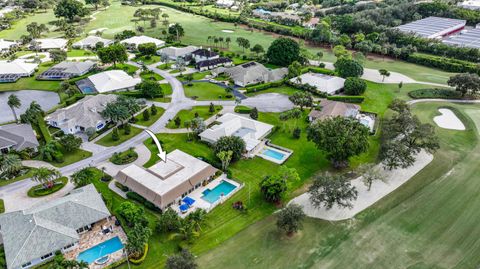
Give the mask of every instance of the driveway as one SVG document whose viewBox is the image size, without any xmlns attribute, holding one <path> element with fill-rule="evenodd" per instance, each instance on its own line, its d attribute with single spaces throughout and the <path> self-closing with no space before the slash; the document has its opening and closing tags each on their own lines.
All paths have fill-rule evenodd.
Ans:
<svg viewBox="0 0 480 269">
<path fill-rule="evenodd" d="M 287 95 L 276 93 L 265 93 L 267 94 L 262 94 L 242 100 L 241 105 L 247 106 L 252 108 L 255 107 L 261 112 L 283 112 L 294 108 L 294 104 L 290 101 Z"/>
</svg>

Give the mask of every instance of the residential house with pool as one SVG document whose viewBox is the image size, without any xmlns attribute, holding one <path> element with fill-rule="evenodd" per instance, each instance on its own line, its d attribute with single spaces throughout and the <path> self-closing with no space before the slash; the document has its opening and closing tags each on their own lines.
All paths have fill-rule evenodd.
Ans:
<svg viewBox="0 0 480 269">
<path fill-rule="evenodd" d="M 220 67 L 212 71 L 213 76 L 217 76 L 221 74 L 225 74 L 231 78 L 236 85 L 243 87 L 250 85 L 277 81 L 282 79 L 289 73 L 287 68 L 268 69 L 263 65 L 256 62 L 249 62 L 244 64 L 243 64 L 232 67 Z"/>
<path fill-rule="evenodd" d="M 160 209 L 165 210 L 170 207 L 180 213 L 187 214 L 197 208 L 201 208 L 209 211 L 218 204 L 222 202 L 229 197 L 240 188 L 240 184 L 227 178 L 222 172 L 202 160 L 177 149 L 171 152 L 166 155 L 166 161 L 160 161 L 147 169 L 133 164 L 119 171 L 115 178 L 118 182 L 127 187 L 132 191 L 140 195 Z"/>
<path fill-rule="evenodd" d="M 30 124 L 15 124 L 0 125 L 0 154 L 7 153 L 11 150 L 20 151 L 29 148 L 36 150 L 39 145 L 39 143 L 36 137 L 36 134 Z"/>
<path fill-rule="evenodd" d="M 30 268 L 53 259 L 57 252 L 62 253 L 66 259 L 75 259 L 87 262 L 89 264 L 104 262 L 108 264 L 120 259 L 123 254 L 123 245 L 126 241 L 126 236 L 121 227 L 115 224 L 115 219 L 110 213 L 100 195 L 92 184 L 73 190 L 66 196 L 53 200 L 35 205 L 28 209 L 0 214 L 0 231 L 1 239 L 5 252 L 6 265 L 7 269 L 19 269 Z M 101 247 L 103 251 L 99 253 L 97 249 Z"/>
<path fill-rule="evenodd" d="M 84 75 L 91 71 L 96 67 L 96 63 L 92 61 L 86 61 L 81 62 L 64 61 L 55 65 L 47 70 L 41 73 L 36 79 L 43 80 L 64 80 Z"/>
<path fill-rule="evenodd" d="M 331 94 L 331 95 L 339 93 L 344 87 L 345 79 L 340 77 L 323 74 L 319 73 L 308 72 L 301 75 L 290 79 L 290 82 L 295 84 L 302 85 L 309 85 L 315 88 L 318 92 L 322 93 Z"/>
<path fill-rule="evenodd" d="M 227 113 L 215 120 L 217 124 L 216 124 L 199 134 L 201 140 L 214 145 L 221 137 L 228 136 L 236 136 L 241 138 L 245 142 L 246 148 L 244 155 L 249 158 L 256 156 L 278 163 L 283 163 L 292 153 L 292 151 L 275 145 L 270 144 L 266 138 L 272 131 L 274 126 L 269 124 L 231 113 Z"/>
<path fill-rule="evenodd" d="M 79 49 L 94 49 L 99 43 L 103 44 L 104 47 L 108 46 L 111 44 L 113 44 L 113 40 L 107 39 L 97 36 L 89 36 L 72 44 L 72 48 Z"/>
<path fill-rule="evenodd" d="M 85 132 L 87 129 L 92 128 L 97 132 L 106 126 L 107 122 L 103 117 L 101 113 L 109 102 L 113 102 L 117 99 L 117 95 L 111 95 L 99 94 L 97 95 L 89 95 L 80 100 L 76 103 L 65 108 L 59 109 L 46 117 L 45 119 L 49 125 L 61 129 L 66 134 L 73 134 Z"/>
<path fill-rule="evenodd" d="M 121 70 L 110 70 L 92 75 L 85 79 L 80 80 L 76 82 L 77 87 L 85 94 L 94 93 L 103 93 L 119 91 L 133 90 L 137 84 L 141 83 L 141 78 L 135 78 L 129 75 L 125 72 Z"/>
<path fill-rule="evenodd" d="M 192 53 L 198 50 L 198 47 L 189 45 L 191 46 L 181 47 L 176 47 L 172 46 L 163 48 L 157 51 L 157 55 L 162 56 L 160 55 L 165 55 L 171 60 L 175 60 L 179 58 L 182 58 L 186 60 L 190 60 Z"/>
<path fill-rule="evenodd" d="M 132 50 L 137 50 L 139 45 L 144 44 L 151 43 L 155 44 L 157 48 L 159 48 L 165 45 L 165 41 L 150 37 L 148 36 L 143 35 L 139 36 L 134 36 L 121 41 L 120 43 L 124 45 L 127 49 Z"/>
<path fill-rule="evenodd" d="M 37 51 L 47 51 L 53 49 L 65 50 L 67 48 L 68 40 L 61 38 L 45 38 L 41 39 L 36 39 L 31 43 L 30 48 L 31 49 Z"/>
<path fill-rule="evenodd" d="M 22 60 L 18 59 L 13 61 L 0 61 L 0 83 L 8 83 L 15 82 L 23 77 L 27 77 L 32 76 L 37 69 L 39 64 L 33 63 L 27 63 Z"/>
</svg>

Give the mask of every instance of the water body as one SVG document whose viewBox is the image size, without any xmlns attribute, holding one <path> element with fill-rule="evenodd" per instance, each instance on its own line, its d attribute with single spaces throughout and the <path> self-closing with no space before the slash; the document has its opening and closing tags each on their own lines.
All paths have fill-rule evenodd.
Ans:
<svg viewBox="0 0 480 269">
<path fill-rule="evenodd" d="M 8 104 L 8 98 L 12 93 L 16 95 L 20 99 L 21 103 L 21 107 L 16 109 L 17 116 L 19 117 L 29 106 L 32 101 L 36 101 L 40 105 L 45 112 L 57 105 L 60 101 L 58 94 L 55 92 L 48 91 L 28 90 L 22 90 L 20 91 L 14 91 L 0 92 L 0 123 L 10 122 L 14 120 L 14 117 Z"/>
</svg>

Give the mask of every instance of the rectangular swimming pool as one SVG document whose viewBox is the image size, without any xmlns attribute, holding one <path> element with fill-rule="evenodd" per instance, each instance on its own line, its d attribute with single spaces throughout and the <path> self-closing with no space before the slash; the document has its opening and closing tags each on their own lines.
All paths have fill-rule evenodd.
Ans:
<svg viewBox="0 0 480 269">
<path fill-rule="evenodd" d="M 271 149 L 272 148 L 268 148 L 264 150 L 263 149 L 262 154 L 263 154 L 267 156 L 275 159 L 280 161 L 284 159 L 286 155 L 286 154 L 283 153 L 279 151 Z"/>
<path fill-rule="evenodd" d="M 122 249 L 123 245 L 118 236 L 117 236 L 92 247 L 80 253 L 77 258 L 78 261 L 84 261 L 89 264 L 93 263 L 94 262 L 98 259 L 104 256 L 115 252 Z"/>
<path fill-rule="evenodd" d="M 221 183 L 214 188 L 210 190 L 210 189 L 203 191 L 203 195 L 201 198 L 206 201 L 212 204 L 216 202 L 218 200 L 223 196 L 225 197 L 226 196 L 233 191 L 236 187 L 236 186 L 224 180 Z"/>
</svg>

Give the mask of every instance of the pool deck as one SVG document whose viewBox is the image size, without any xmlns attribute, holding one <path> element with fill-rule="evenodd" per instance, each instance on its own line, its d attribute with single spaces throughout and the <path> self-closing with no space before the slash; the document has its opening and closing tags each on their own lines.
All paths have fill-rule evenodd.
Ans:
<svg viewBox="0 0 480 269">
<path fill-rule="evenodd" d="M 87 232 L 80 235 L 80 239 L 77 247 L 70 251 L 64 254 L 64 257 L 69 260 L 75 260 L 80 253 L 90 248 L 103 242 L 118 236 L 125 246 L 127 239 L 126 235 L 121 226 L 115 226 L 115 222 L 116 218 L 112 216 L 110 220 L 103 220 L 96 223 L 92 228 L 92 230 Z M 100 265 L 93 263 L 89 265 L 89 269 L 100 269 L 105 267 L 119 260 L 123 257 L 123 249 L 110 254 L 109 262 L 104 264 Z M 102 226 L 112 227 L 113 231 L 107 234 L 102 233 Z"/>
<path fill-rule="evenodd" d="M 271 144 L 267 144 L 262 147 L 260 147 L 258 151 L 254 154 L 257 156 L 269 161 L 273 162 L 277 164 L 283 164 L 293 153 L 293 151 L 276 145 Z M 286 156 L 283 159 L 279 160 L 270 156 L 263 154 L 263 151 L 268 149 L 280 152 Z"/>
<path fill-rule="evenodd" d="M 243 187 L 243 185 L 231 179 L 227 179 L 225 174 L 224 174 L 215 179 L 211 182 L 205 186 L 200 187 L 189 194 L 187 196 L 195 200 L 195 202 L 185 213 L 181 213 L 179 209 L 179 205 L 173 205 L 172 207 L 181 217 L 185 217 L 192 212 L 199 208 L 206 210 L 208 212 L 218 205 L 223 203 L 227 200 L 234 194 Z M 206 201 L 201 198 L 203 196 L 203 192 L 208 189 L 212 189 L 219 185 L 223 180 L 230 183 L 235 186 L 235 189 L 231 191 L 228 195 L 221 198 L 212 204 Z"/>
</svg>

